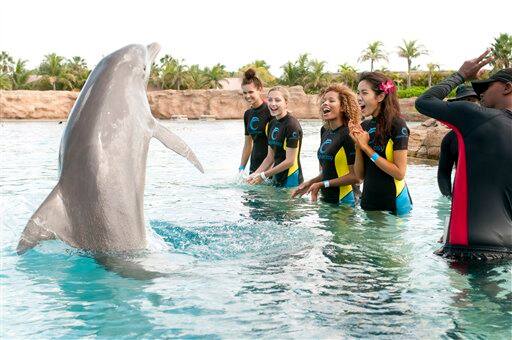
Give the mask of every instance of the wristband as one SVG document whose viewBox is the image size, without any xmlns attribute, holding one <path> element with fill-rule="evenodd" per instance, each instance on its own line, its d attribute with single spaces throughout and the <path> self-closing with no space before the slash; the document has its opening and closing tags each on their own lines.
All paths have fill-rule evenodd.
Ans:
<svg viewBox="0 0 512 340">
<path fill-rule="evenodd" d="M 371 157 L 370 156 L 371 161 L 375 163 L 380 156 L 379 157 L 378 153 L 374 152 Z"/>
<path fill-rule="evenodd" d="M 331 187 L 330 186 L 329 180 L 325 180 L 324 182 L 323 180 L 323 184 L 325 188 Z"/>
<path fill-rule="evenodd" d="M 243 165 L 239 166 L 239 171 L 241 171 L 245 170 L 245 166 L 241 166 Z"/>
<path fill-rule="evenodd" d="M 268 179 L 264 172 L 264 171 L 260 173 L 260 177 L 264 180 L 262 181 L 267 181 Z"/>
</svg>

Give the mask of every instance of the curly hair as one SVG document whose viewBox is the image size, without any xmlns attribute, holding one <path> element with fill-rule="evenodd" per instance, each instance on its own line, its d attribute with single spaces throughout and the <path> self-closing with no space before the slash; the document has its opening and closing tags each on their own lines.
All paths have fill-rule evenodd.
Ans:
<svg viewBox="0 0 512 340">
<path fill-rule="evenodd" d="M 330 85 L 321 92 L 319 98 L 320 100 L 326 93 L 331 92 L 338 92 L 338 98 L 340 102 L 340 107 L 342 123 L 343 126 L 348 126 L 349 122 L 352 124 L 360 124 L 362 114 L 360 107 L 358 103 L 356 94 L 352 91 L 349 87 L 342 83 L 336 83 Z"/>
</svg>

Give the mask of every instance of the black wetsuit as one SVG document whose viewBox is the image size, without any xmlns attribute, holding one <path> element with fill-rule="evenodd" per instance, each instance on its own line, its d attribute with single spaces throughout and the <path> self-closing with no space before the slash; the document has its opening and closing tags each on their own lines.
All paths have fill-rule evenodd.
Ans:
<svg viewBox="0 0 512 340">
<path fill-rule="evenodd" d="M 276 166 L 286 159 L 286 150 L 288 147 L 293 148 L 298 148 L 297 155 L 293 165 L 288 169 L 273 176 L 273 185 L 280 187 L 295 187 L 303 182 L 303 177 L 300 162 L 300 155 L 303 133 L 299 121 L 294 117 L 288 114 L 280 120 L 274 119 L 270 122 L 268 131 L 269 131 L 268 145 L 271 147 L 274 153 L 274 166 Z"/>
<path fill-rule="evenodd" d="M 268 151 L 267 134 L 268 124 L 272 118 L 270 112 L 266 103 L 264 103 L 257 108 L 251 108 L 244 113 L 244 121 L 245 135 L 248 136 L 250 135 L 253 141 L 253 146 L 250 161 L 250 168 L 249 173 L 253 173 L 259 167 L 266 156 Z"/>
<path fill-rule="evenodd" d="M 412 201 L 405 180 L 397 180 L 383 171 L 363 152 L 364 168 L 364 179 L 363 190 L 361 200 L 361 207 L 365 210 L 376 210 L 389 211 L 394 214 L 401 215 L 408 213 L 412 208 Z M 383 144 L 375 142 L 375 138 L 377 125 L 377 120 L 374 118 L 362 122 L 362 128 L 369 133 L 370 137 L 369 146 L 382 157 L 393 163 L 393 152 L 399 150 L 407 150 L 408 146 L 409 130 L 403 118 L 395 117 L 392 122 L 391 130 L 389 136 L 385 136 Z"/>
<path fill-rule="evenodd" d="M 447 123 L 456 132 L 458 144 L 458 160 L 453 192 L 452 207 L 446 242 L 442 250 L 448 256 L 458 256 L 465 253 L 474 253 L 499 252 L 508 257 L 512 252 L 512 111 L 481 107 L 465 101 L 445 102 L 443 100 L 453 88 L 463 83 L 464 79 L 458 72 L 447 78 L 438 85 L 432 87 L 417 99 L 416 108 L 420 113 Z"/>
<path fill-rule="evenodd" d="M 458 154 L 457 148 L 458 148 L 457 138 L 454 131 L 451 131 L 446 134 L 441 143 L 437 177 L 438 182 L 438 186 L 441 192 L 445 196 L 452 197 L 452 189 L 451 176 L 453 167 L 457 160 Z"/>
<path fill-rule="evenodd" d="M 349 173 L 349 165 L 353 165 L 355 160 L 355 150 L 354 143 L 349 135 L 349 129 L 345 126 L 341 126 L 333 130 L 327 129 L 324 127 L 321 128 L 321 143 L 319 148 L 317 154 L 322 171 L 322 181 L 329 180 L 345 176 Z M 329 203 L 355 205 L 355 197 L 352 189 L 352 185 L 346 185 L 342 186 L 331 186 L 327 188 L 321 187 L 321 199 Z"/>
</svg>

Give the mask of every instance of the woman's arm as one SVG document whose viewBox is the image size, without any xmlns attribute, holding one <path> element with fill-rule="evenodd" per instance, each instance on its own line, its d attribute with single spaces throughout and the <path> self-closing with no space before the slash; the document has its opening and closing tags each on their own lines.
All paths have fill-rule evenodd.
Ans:
<svg viewBox="0 0 512 340">
<path fill-rule="evenodd" d="M 407 165 L 407 150 L 394 150 L 393 153 L 393 163 L 384 158 L 379 156 L 375 162 L 376 165 L 383 171 L 397 180 L 403 180 L 405 177 Z M 370 159 L 375 152 L 368 144 L 364 145 L 361 145 L 361 149 Z"/>
<path fill-rule="evenodd" d="M 364 179 L 365 172 L 364 171 L 364 162 L 363 155 L 361 149 L 358 145 L 356 145 L 355 150 L 356 154 L 355 156 L 355 160 L 353 168 L 354 168 L 354 173 L 356 177 L 359 181 L 363 181 Z"/>
<path fill-rule="evenodd" d="M 302 196 L 309 191 L 309 190 L 312 185 L 321 181 L 323 175 L 322 173 L 322 169 L 320 166 L 320 171 L 318 175 L 315 177 L 309 180 L 304 182 L 297 187 L 297 189 L 293 190 L 291 196 L 293 199 L 297 196 L 301 197 Z"/>
<path fill-rule="evenodd" d="M 355 174 L 355 170 L 353 165 L 349 165 L 349 173 L 341 177 L 329 180 L 329 187 L 336 187 L 362 183 Z M 324 182 L 318 182 L 311 185 L 307 193 L 311 193 L 312 201 L 316 201 L 317 199 L 320 188 L 325 187 Z"/>
<path fill-rule="evenodd" d="M 245 135 L 245 139 L 241 158 L 239 171 L 246 167 L 247 164 L 252 151 L 253 145 L 253 141 L 250 135 Z"/>
<path fill-rule="evenodd" d="M 269 168 L 268 170 L 264 170 L 263 163 L 258 169 L 251 177 L 250 182 L 248 178 L 249 184 L 260 184 L 263 180 L 260 173 L 264 173 L 264 177 L 270 177 L 285 170 L 289 169 L 293 165 L 298 153 L 298 148 L 292 148 L 288 147 L 286 150 L 286 157 L 284 161 L 277 165 Z M 272 161 L 273 159 L 273 151 L 272 153 Z M 267 157 L 264 161 L 264 164 L 267 159 Z M 269 147 L 269 154 L 271 149 Z M 261 172 L 260 170 L 261 167 Z"/>
</svg>

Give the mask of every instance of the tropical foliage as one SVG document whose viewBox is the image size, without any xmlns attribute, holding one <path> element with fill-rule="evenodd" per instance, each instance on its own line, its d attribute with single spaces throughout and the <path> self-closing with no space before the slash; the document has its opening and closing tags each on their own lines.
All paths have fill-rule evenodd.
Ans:
<svg viewBox="0 0 512 340">
<path fill-rule="evenodd" d="M 374 67 L 374 63 L 378 61 L 383 60 L 387 61 L 388 60 L 387 55 L 384 51 L 383 48 L 383 43 L 380 41 L 376 41 L 369 43 L 369 44 L 366 49 L 363 50 L 361 55 L 358 60 L 361 61 L 370 61 L 370 69 L 373 73 Z"/>
<path fill-rule="evenodd" d="M 506 34 L 507 33 L 502 33 L 497 37 L 492 45 L 492 53 L 494 57 L 492 64 L 495 70 L 512 67 L 512 35 Z"/>
<path fill-rule="evenodd" d="M 428 52 L 423 45 L 417 43 L 417 40 L 412 40 L 408 41 L 404 39 L 402 46 L 398 46 L 398 53 L 399 57 L 405 58 L 407 61 L 407 75 L 408 73 L 407 82 L 407 87 L 411 87 L 411 78 L 410 74 L 411 74 L 412 63 L 413 59 L 415 59 L 424 54 L 428 54 Z"/>
</svg>

